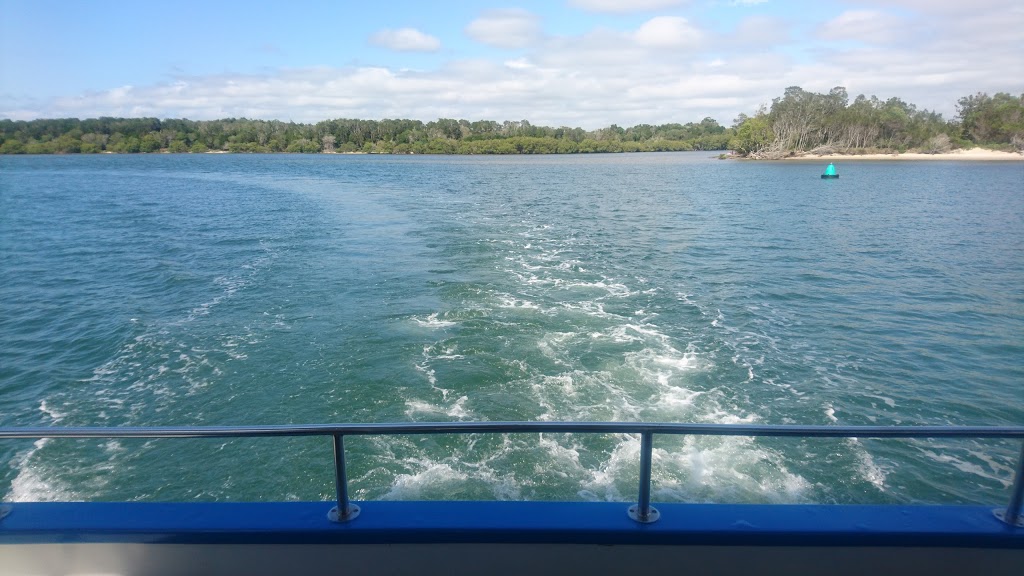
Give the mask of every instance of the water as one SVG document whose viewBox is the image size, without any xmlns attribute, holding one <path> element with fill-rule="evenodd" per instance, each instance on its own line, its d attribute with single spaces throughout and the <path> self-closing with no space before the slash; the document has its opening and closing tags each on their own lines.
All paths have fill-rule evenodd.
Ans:
<svg viewBox="0 0 1024 576">
<path fill-rule="evenodd" d="M 840 180 L 821 181 L 821 163 L 749 163 L 709 159 L 707 153 L 546 157 L 430 157 L 173 155 L 0 158 L 0 426 L 129 426 L 481 420 L 594 420 L 847 425 L 1024 425 L 1024 164 L 857 162 L 839 166 Z M 1019 446 L 1008 441 L 656 438 L 654 501 L 716 502 L 1003 503 Z M 0 492 L 4 500 L 312 500 L 333 498 L 331 443 L 322 439 L 9 441 L 0 444 Z M 628 435 L 532 435 L 349 438 L 349 474 L 355 499 L 427 499 L 630 500 L 636 497 L 639 439 Z"/>
</svg>

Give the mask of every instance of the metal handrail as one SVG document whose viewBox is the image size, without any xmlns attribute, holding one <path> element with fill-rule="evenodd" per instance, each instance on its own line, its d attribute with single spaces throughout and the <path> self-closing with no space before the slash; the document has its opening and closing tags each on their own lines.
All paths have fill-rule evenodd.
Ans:
<svg viewBox="0 0 1024 576">
<path fill-rule="evenodd" d="M 925 426 L 909 427 L 862 426 L 830 426 L 616 422 L 458 422 L 418 423 L 364 423 L 308 425 L 135 427 L 79 427 L 61 428 L 39 427 L 0 427 L 0 439 L 81 438 L 202 438 L 331 436 L 334 442 L 336 505 L 328 514 L 333 521 L 343 522 L 356 518 L 360 509 L 349 501 L 343 436 L 493 433 L 616 433 L 641 435 L 639 502 L 628 509 L 629 516 L 640 523 L 655 522 L 660 514 L 650 504 L 650 493 L 653 441 L 654 434 L 677 435 L 827 438 L 953 438 L 1024 439 L 1024 426 L 978 427 Z M 1015 475 L 1008 507 L 993 511 L 999 519 L 1013 527 L 1024 527 L 1024 442 Z"/>
</svg>

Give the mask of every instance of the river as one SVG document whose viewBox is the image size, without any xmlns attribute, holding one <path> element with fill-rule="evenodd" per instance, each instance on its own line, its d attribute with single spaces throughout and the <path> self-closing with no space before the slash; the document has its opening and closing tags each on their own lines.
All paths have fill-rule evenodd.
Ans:
<svg viewBox="0 0 1024 576">
<path fill-rule="evenodd" d="M 843 425 L 1024 425 L 1024 164 L 838 162 L 839 180 L 820 180 L 823 163 L 722 161 L 696 152 L 611 155 L 464 157 L 329 155 L 175 155 L 0 157 L 0 426 L 129 426 L 505 420 L 636 421 Z M 1003 441 L 707 438 L 657 438 L 652 493 L 655 502 L 1003 503 L 1020 445 Z M 323 439 L 10 441 L 0 444 L 0 496 L 4 500 L 325 500 L 334 497 L 330 443 Z M 639 439 L 628 435 L 497 435 L 349 438 L 351 496 L 356 499 L 632 500 L 636 497 Z"/>
</svg>

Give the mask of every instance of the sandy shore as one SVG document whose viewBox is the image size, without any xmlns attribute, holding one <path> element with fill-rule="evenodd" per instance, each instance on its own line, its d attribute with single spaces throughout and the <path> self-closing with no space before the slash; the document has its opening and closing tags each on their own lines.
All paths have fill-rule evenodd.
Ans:
<svg viewBox="0 0 1024 576">
<path fill-rule="evenodd" d="M 803 155 L 784 158 L 784 160 L 811 161 L 822 161 L 891 160 L 895 161 L 910 160 L 953 160 L 976 161 L 1024 161 L 1024 154 L 989 150 L 977 148 L 966 150 L 957 150 L 946 153 L 933 154 L 913 153 L 891 154 L 869 154 L 857 155 L 835 154 L 816 155 L 807 153 Z"/>
</svg>

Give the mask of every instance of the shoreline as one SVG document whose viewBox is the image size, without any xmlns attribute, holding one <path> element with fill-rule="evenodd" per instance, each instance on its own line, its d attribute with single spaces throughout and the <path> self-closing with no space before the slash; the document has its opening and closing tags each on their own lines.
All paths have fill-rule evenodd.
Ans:
<svg viewBox="0 0 1024 576">
<path fill-rule="evenodd" d="M 925 153 L 865 154 L 860 155 L 846 154 L 820 154 L 804 153 L 800 155 L 781 158 L 782 161 L 850 161 L 871 160 L 894 161 L 937 161 L 946 160 L 969 161 L 1024 161 L 1024 154 L 1013 152 L 1007 152 L 977 148 L 963 149 L 944 153 L 930 154 Z"/>
<path fill-rule="evenodd" d="M 159 154 L 223 154 L 268 155 L 290 154 L 309 155 L 370 155 L 393 156 L 419 155 L 434 156 L 576 156 L 613 154 L 688 153 L 710 153 L 709 157 L 724 160 L 763 162 L 784 161 L 788 162 L 855 161 L 922 161 L 1019 162 L 1024 161 L 1024 153 L 992 150 L 977 147 L 970 149 L 962 149 L 944 153 L 931 154 L 916 152 L 894 153 L 846 154 L 839 153 L 819 154 L 804 152 L 780 158 L 749 158 L 720 150 L 698 150 L 676 151 L 662 150 L 559 152 L 444 153 L 390 152 L 340 151 L 326 152 L 287 152 L 283 151 L 235 152 L 227 150 L 208 150 L 201 152 L 184 151 L 174 152 L 164 149 L 152 152 L 116 152 L 108 150 L 84 153 L 53 152 L 24 154 L 20 153 L 0 153 L 0 156 L 83 156 L 108 154 L 112 155 Z"/>
</svg>

